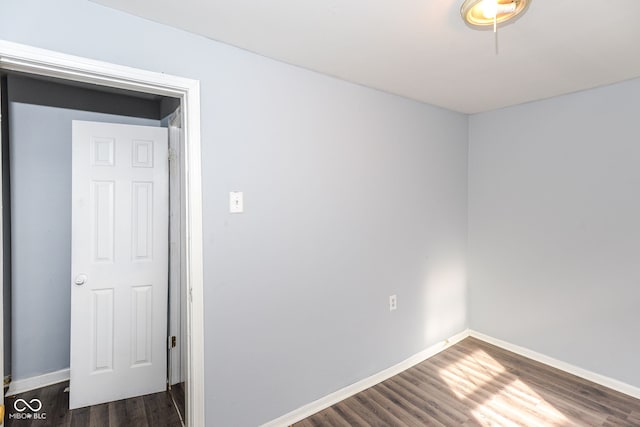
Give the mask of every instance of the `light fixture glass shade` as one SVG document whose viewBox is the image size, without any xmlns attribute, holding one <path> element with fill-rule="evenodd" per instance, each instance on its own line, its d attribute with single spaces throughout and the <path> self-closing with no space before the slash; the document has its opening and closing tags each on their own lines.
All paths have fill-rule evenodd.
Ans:
<svg viewBox="0 0 640 427">
<path fill-rule="evenodd" d="M 461 8 L 461 13 L 462 17 L 467 24 L 477 29 L 490 28 L 494 25 L 494 19 L 499 24 L 511 20 L 526 10 L 532 0 L 465 0 Z"/>
</svg>

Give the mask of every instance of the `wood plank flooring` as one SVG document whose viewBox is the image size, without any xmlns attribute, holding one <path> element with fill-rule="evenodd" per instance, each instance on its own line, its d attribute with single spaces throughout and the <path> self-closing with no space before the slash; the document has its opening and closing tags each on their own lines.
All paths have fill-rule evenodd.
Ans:
<svg viewBox="0 0 640 427">
<path fill-rule="evenodd" d="M 295 424 L 296 427 L 326 426 L 506 426 L 510 427 L 533 426 L 600 426 L 604 427 L 623 426 L 640 426 L 640 400 L 633 398 L 548 366 L 520 356 L 473 338 L 468 338 L 435 356 L 383 382 Z"/>
<path fill-rule="evenodd" d="M 182 382 L 172 386 L 170 393 L 177 408 L 182 420 L 186 420 L 185 409 L 185 404 L 186 400 L 185 393 L 185 384 L 186 383 Z"/>
<path fill-rule="evenodd" d="M 5 398 L 6 413 L 5 422 L 5 427 L 46 427 L 50 426 L 81 427 L 149 427 L 163 426 L 170 427 L 181 427 L 182 423 L 172 399 L 170 392 L 162 392 L 74 410 L 68 410 L 69 394 L 63 390 L 68 386 L 68 381 Z M 17 398 L 21 398 L 28 402 L 35 398 L 42 402 L 42 409 L 37 413 L 46 415 L 46 419 L 18 419 L 10 418 L 9 414 L 15 414 L 14 403 Z M 27 409 L 26 413 L 32 413 Z"/>
</svg>

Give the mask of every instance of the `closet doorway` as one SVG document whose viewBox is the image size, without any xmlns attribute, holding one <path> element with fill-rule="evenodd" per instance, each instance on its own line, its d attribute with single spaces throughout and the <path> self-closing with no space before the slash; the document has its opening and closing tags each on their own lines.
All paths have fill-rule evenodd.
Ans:
<svg viewBox="0 0 640 427">
<path fill-rule="evenodd" d="M 167 378 L 170 385 L 183 378 L 185 382 L 186 408 L 186 421 L 188 425 L 202 425 L 204 413 L 203 405 L 202 348 L 202 280 L 201 217 L 199 138 L 199 106 L 197 82 L 68 56 L 5 42 L 0 42 L 0 72 L 13 75 L 17 78 L 31 78 L 46 84 L 64 84 L 79 90 L 95 90 L 114 95 L 122 95 L 128 91 L 133 91 L 147 99 L 157 97 L 176 100 L 178 115 L 174 112 L 166 116 L 165 125 L 172 120 L 174 129 L 168 133 L 173 135 L 174 151 L 169 150 L 170 156 L 177 163 L 173 174 L 179 179 L 172 181 L 171 188 L 181 194 L 171 200 L 171 214 L 181 219 L 172 222 L 171 233 L 177 233 L 177 240 L 169 243 L 174 251 L 169 263 L 169 277 L 178 282 L 180 291 L 173 291 L 173 307 L 177 309 L 179 322 L 170 311 L 167 330 L 180 331 L 167 335 L 168 349 L 178 342 L 183 344 L 177 359 L 169 357 L 168 361 L 181 359 L 181 363 L 167 363 Z M 7 266 L 7 256 L 12 256 L 11 247 L 5 244 L 3 248 L 4 270 L 3 278 L 11 277 L 11 264 Z M 3 199 L 6 193 L 7 183 L 3 184 Z M 7 415 L 13 409 L 7 404 Z M 5 135 L 3 144 L 8 140 Z"/>
</svg>

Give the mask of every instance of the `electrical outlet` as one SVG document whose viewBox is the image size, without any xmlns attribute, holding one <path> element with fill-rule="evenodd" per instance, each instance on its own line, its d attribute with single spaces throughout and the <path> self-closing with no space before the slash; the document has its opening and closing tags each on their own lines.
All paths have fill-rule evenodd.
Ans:
<svg viewBox="0 0 640 427">
<path fill-rule="evenodd" d="M 392 311 L 393 311 L 397 309 L 397 296 L 395 295 L 391 295 L 389 298 L 389 310 Z"/>
</svg>

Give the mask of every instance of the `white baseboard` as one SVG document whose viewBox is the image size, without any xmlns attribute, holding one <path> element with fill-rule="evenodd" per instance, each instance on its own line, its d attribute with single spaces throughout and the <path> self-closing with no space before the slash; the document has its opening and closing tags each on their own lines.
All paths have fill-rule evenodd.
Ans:
<svg viewBox="0 0 640 427">
<path fill-rule="evenodd" d="M 429 358 L 464 339 L 469 336 L 469 331 L 465 330 L 444 341 L 437 343 L 399 363 L 391 367 L 330 394 L 262 425 L 262 427 L 278 427 L 289 426 L 364 390 L 390 378 L 411 367 Z"/>
<path fill-rule="evenodd" d="M 603 386 L 620 392 L 633 397 L 640 399 L 640 388 L 628 384 L 623 382 L 570 364 L 553 358 L 526 348 L 518 346 L 473 330 L 469 330 L 469 335 L 483 341 L 514 353 L 561 370 Z"/>
<path fill-rule="evenodd" d="M 5 396 L 10 396 L 40 388 L 46 386 L 69 380 L 70 376 L 70 371 L 68 368 L 57 371 L 41 375 L 20 380 L 14 380 L 9 384 L 9 388 Z"/>
<path fill-rule="evenodd" d="M 474 330 L 467 329 L 442 342 L 436 344 L 387 369 L 339 390 L 262 425 L 261 427 L 280 427 L 289 426 L 385 380 L 435 355 L 469 336 L 473 337 L 512 352 L 590 381 L 633 397 L 640 399 L 640 388 L 625 383 L 587 370 L 536 352 L 481 333 Z"/>
</svg>

